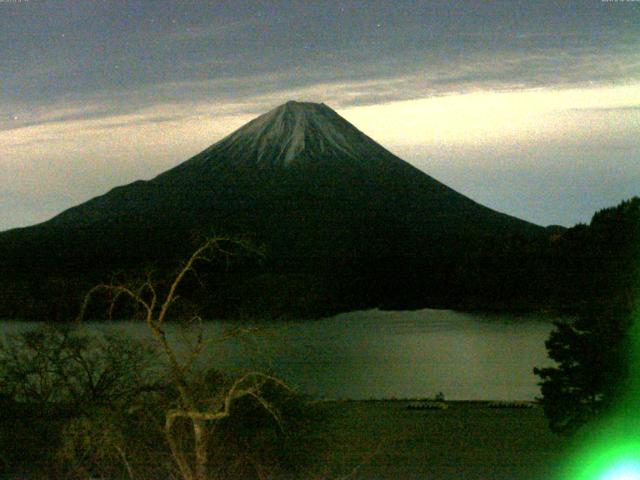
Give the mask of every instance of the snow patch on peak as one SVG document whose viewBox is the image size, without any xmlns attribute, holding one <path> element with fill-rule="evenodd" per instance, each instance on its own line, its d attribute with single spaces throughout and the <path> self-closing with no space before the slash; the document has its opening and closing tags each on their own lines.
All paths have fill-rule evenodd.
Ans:
<svg viewBox="0 0 640 480">
<path fill-rule="evenodd" d="M 303 102 L 289 101 L 250 122 L 221 141 L 218 145 L 253 152 L 257 161 L 288 165 L 294 162 L 301 155 L 316 157 L 332 154 L 354 158 L 358 156 L 357 147 L 364 135 L 330 108 L 323 104 Z"/>
</svg>

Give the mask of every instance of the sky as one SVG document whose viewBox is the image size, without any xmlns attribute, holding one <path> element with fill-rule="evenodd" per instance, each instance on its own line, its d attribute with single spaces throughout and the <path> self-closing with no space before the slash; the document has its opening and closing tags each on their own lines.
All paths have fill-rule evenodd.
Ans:
<svg viewBox="0 0 640 480">
<path fill-rule="evenodd" d="M 269 1 L 0 0 L 0 230 L 38 223 L 121 184 L 151 178 L 189 158 L 258 115 L 289 100 L 323 102 L 394 153 L 430 175 L 486 206 L 542 225 L 587 223 L 595 211 L 640 194 L 640 0 L 522 1 Z"/>
</svg>

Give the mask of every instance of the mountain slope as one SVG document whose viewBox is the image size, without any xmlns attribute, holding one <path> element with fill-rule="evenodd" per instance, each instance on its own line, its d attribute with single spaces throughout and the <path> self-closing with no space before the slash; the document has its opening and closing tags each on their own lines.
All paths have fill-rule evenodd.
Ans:
<svg viewBox="0 0 640 480">
<path fill-rule="evenodd" d="M 403 161 L 373 141 L 329 108 L 321 104 L 289 102 L 259 117 L 189 160 L 147 182 L 134 182 L 65 212 L 46 223 L 47 227 L 63 228 L 69 226 L 127 222 L 145 230 L 153 230 L 164 225 L 205 229 L 209 226 L 219 231 L 256 235 L 262 242 L 281 235 L 268 229 L 270 223 L 292 222 L 285 229 L 291 231 L 313 224 L 315 236 L 322 233 L 317 230 L 335 230 L 339 227 L 351 230 L 388 230 L 395 226 L 407 229 L 394 234 L 435 236 L 469 234 L 501 234 L 511 231 L 533 232 L 538 229 L 530 224 L 485 208 L 454 191 Z"/>
</svg>

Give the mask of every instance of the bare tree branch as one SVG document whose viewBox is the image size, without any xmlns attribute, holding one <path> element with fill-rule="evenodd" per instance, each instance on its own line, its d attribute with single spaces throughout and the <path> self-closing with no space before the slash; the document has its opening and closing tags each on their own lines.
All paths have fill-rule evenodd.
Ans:
<svg viewBox="0 0 640 480">
<path fill-rule="evenodd" d="M 116 302 L 122 297 L 127 297 L 144 311 L 144 319 L 152 334 L 163 350 L 168 361 L 169 369 L 178 393 L 178 408 L 166 410 L 164 431 L 171 453 L 183 480 L 205 480 L 207 476 L 207 438 L 217 422 L 229 416 L 234 402 L 248 396 L 256 400 L 274 419 L 279 427 L 283 429 L 280 412 L 262 396 L 261 388 L 268 382 L 290 391 L 288 386 L 278 378 L 259 372 L 250 372 L 237 379 L 229 388 L 215 408 L 199 408 L 199 400 L 189 386 L 189 379 L 196 360 L 209 342 L 205 341 L 202 332 L 202 319 L 198 314 L 192 317 L 189 323 L 197 323 L 200 329 L 186 360 L 181 363 L 171 345 L 163 328 L 169 311 L 178 298 L 177 291 L 188 274 L 196 275 L 195 266 L 201 262 L 210 262 L 216 257 L 222 257 L 227 262 L 238 253 L 224 245 L 234 245 L 243 250 L 262 255 L 261 251 L 244 240 L 236 240 L 222 235 L 205 240 L 181 266 L 169 286 L 166 294 L 160 299 L 150 271 L 136 289 L 126 284 L 113 283 L 96 285 L 85 296 L 78 318 L 78 323 L 85 317 L 88 306 L 94 295 L 103 292 L 110 294 L 109 316 L 112 317 Z M 187 454 L 175 435 L 175 421 L 183 418 L 190 423 L 194 440 L 191 456 Z M 218 341 L 224 341 L 229 338 L 241 336 L 254 330 L 240 328 L 221 337 Z"/>
</svg>

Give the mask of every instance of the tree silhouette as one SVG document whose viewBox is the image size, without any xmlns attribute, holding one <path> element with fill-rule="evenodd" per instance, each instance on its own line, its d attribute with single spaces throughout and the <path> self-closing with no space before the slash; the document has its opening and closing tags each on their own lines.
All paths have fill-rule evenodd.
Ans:
<svg viewBox="0 0 640 480">
<path fill-rule="evenodd" d="M 628 372 L 629 354 L 628 332 L 631 320 L 631 312 L 629 308 L 619 305 L 598 308 L 593 307 L 571 322 L 556 322 L 555 327 L 546 343 L 549 356 L 558 364 L 554 367 L 535 368 L 533 372 L 541 378 L 542 404 L 552 430 L 562 434 L 572 434 L 586 423 L 598 417 L 621 398 Z"/>
<path fill-rule="evenodd" d="M 180 268 L 164 292 L 160 291 L 150 275 L 137 284 L 99 284 L 92 288 L 86 296 L 79 318 L 83 318 L 91 299 L 101 291 L 111 295 L 110 308 L 111 312 L 119 299 L 128 299 L 141 309 L 143 319 L 167 360 L 173 388 L 176 393 L 175 404 L 164 412 L 164 434 L 182 480 L 204 480 L 209 478 L 210 438 L 216 426 L 231 415 L 233 407 L 243 399 L 251 399 L 278 424 L 282 426 L 282 418 L 278 406 L 271 402 L 265 390 L 275 387 L 289 392 L 289 387 L 281 380 L 274 376 L 258 371 L 251 371 L 228 383 L 221 378 L 215 383 L 206 373 L 199 372 L 195 365 L 207 342 L 201 331 L 186 358 L 181 358 L 174 349 L 165 328 L 171 307 L 178 301 L 178 289 L 188 275 L 195 275 L 195 267 L 198 263 L 211 262 L 216 259 L 226 260 L 237 254 L 238 248 L 245 251 L 252 249 L 247 243 L 225 237 L 208 238 L 188 259 Z M 188 322 L 199 324 L 203 321 L 196 313 Z M 186 429 L 190 430 L 190 439 L 184 439 Z"/>
<path fill-rule="evenodd" d="M 557 264 L 556 270 L 562 277 L 556 279 L 566 295 L 582 299 L 582 305 L 574 322 L 557 322 L 546 344 L 549 356 L 558 364 L 554 367 L 533 369 L 541 379 L 542 403 L 552 429 L 557 432 L 570 434 L 589 421 L 598 417 L 620 398 L 629 372 L 630 354 L 629 333 L 632 321 L 632 313 L 638 300 L 640 248 L 640 198 L 635 197 L 614 207 L 597 211 L 589 225 L 579 225 L 565 232 L 556 241 L 555 260 Z"/>
</svg>

